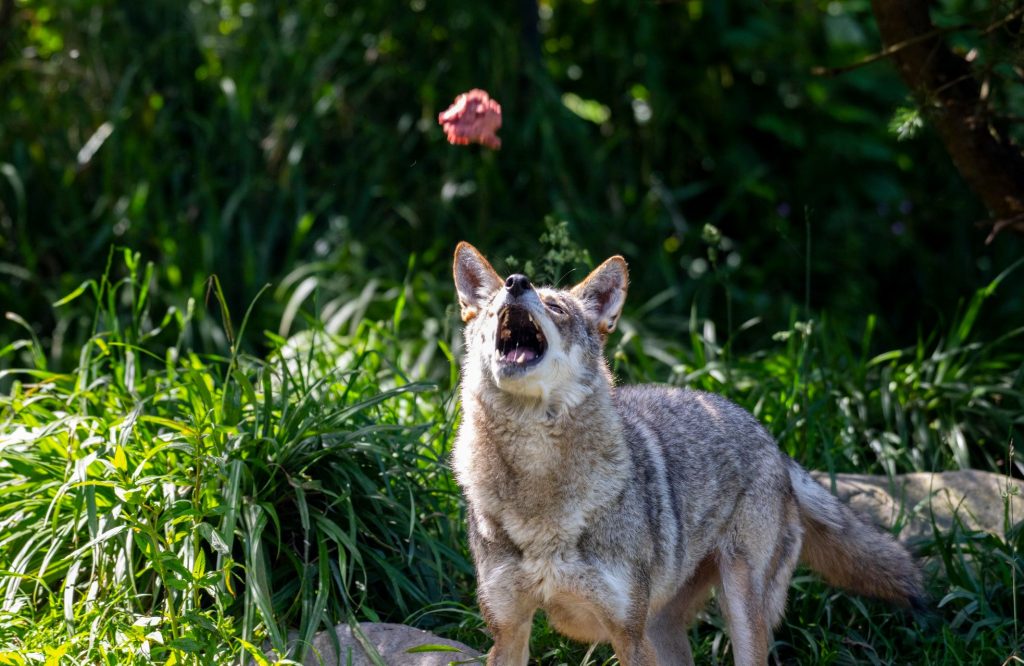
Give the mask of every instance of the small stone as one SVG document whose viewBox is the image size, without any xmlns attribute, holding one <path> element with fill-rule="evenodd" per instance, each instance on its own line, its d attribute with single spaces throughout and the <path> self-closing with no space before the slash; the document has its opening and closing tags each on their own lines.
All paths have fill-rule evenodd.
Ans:
<svg viewBox="0 0 1024 666">
<path fill-rule="evenodd" d="M 360 623 L 358 626 L 368 644 L 374 647 L 384 663 L 390 666 L 446 666 L 452 662 L 463 662 L 479 657 L 480 653 L 459 642 L 443 638 L 426 631 L 405 625 L 385 623 Z M 370 666 L 374 664 L 348 625 L 339 625 L 332 631 L 321 631 L 314 635 L 302 661 L 303 666 Z M 454 648 L 458 651 L 408 652 L 413 648 L 434 645 Z M 289 638 L 289 647 L 293 647 L 297 640 L 297 635 L 293 631 Z M 335 637 L 340 648 L 340 652 L 335 649 Z"/>
</svg>

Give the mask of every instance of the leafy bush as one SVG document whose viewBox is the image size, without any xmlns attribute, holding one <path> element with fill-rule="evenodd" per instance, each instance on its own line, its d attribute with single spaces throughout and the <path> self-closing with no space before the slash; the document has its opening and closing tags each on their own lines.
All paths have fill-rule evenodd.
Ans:
<svg viewBox="0 0 1024 666">
<path fill-rule="evenodd" d="M 169 313 L 155 326 L 148 300 L 152 267 L 125 251 L 126 278 L 88 284 L 79 297 L 91 296 L 97 305 L 96 325 L 74 373 L 53 373 L 41 366 L 4 372 L 15 381 L 0 401 L 0 491 L 5 499 L 0 510 L 3 606 L 0 615 L 0 642 L 24 653 L 63 654 L 80 661 L 115 663 L 162 661 L 219 662 L 266 640 L 283 656 L 291 627 L 304 639 L 323 626 L 360 618 L 399 620 L 422 606 L 458 597 L 470 568 L 464 556 L 455 490 L 443 462 L 451 426 L 450 403 L 431 385 L 413 382 L 393 364 L 390 326 L 364 321 L 349 337 L 316 333 L 315 346 L 283 345 L 266 362 L 239 354 L 199 356 L 180 343 L 195 317 L 194 307 Z"/>
</svg>

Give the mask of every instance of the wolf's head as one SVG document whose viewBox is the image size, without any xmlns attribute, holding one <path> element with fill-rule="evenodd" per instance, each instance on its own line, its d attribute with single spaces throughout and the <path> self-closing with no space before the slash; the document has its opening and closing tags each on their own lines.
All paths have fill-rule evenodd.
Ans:
<svg viewBox="0 0 1024 666">
<path fill-rule="evenodd" d="M 462 315 L 467 355 L 463 379 L 476 383 L 476 389 L 493 387 L 506 394 L 548 401 L 555 400 L 568 407 L 578 403 L 607 373 L 602 354 L 604 341 L 617 324 L 625 298 L 628 280 L 626 263 L 620 255 L 608 259 L 579 284 L 568 290 L 534 286 L 526 275 L 515 274 L 503 279 L 494 270 L 486 258 L 468 243 L 461 242 L 455 250 L 454 275 Z"/>
</svg>

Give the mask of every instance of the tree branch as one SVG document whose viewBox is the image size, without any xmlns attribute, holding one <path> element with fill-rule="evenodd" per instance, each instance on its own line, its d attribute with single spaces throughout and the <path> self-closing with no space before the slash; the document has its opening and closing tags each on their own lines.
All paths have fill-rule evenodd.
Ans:
<svg viewBox="0 0 1024 666">
<path fill-rule="evenodd" d="M 907 40 L 886 47 L 880 51 L 851 64 L 834 67 L 814 66 L 811 70 L 812 75 L 819 76 L 836 76 L 890 57 L 898 52 L 927 40 L 953 32 L 964 30 L 974 26 L 967 24 L 960 24 L 960 25 L 934 29 L 925 34 L 915 36 Z"/>
<path fill-rule="evenodd" d="M 932 123 L 955 165 L 967 183 L 979 196 L 993 218 L 993 231 L 989 240 L 1001 229 L 1020 229 L 1018 221 L 1024 213 L 1024 156 L 1006 135 L 999 132 L 981 96 L 981 88 L 968 62 L 954 54 L 942 39 L 944 32 L 936 29 L 931 20 L 927 0 L 872 0 L 872 8 L 884 43 L 897 70 Z M 988 33 L 1020 16 L 1024 10 L 1018 9 L 983 30 Z"/>
<path fill-rule="evenodd" d="M 1024 16 L 1024 6 L 1021 6 L 997 21 L 985 26 L 980 26 L 969 23 L 965 23 L 933 29 L 927 33 L 915 36 L 902 42 L 891 45 L 854 63 L 834 67 L 816 66 L 811 68 L 811 74 L 817 76 L 836 76 L 887 58 L 904 49 L 930 39 L 951 33 L 972 30 L 978 31 L 983 35 L 988 35 L 1018 18 Z"/>
</svg>

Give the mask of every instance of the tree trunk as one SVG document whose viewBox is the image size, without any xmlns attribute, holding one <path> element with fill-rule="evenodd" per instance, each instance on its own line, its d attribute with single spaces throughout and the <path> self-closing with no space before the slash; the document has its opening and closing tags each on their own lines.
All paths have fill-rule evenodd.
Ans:
<svg viewBox="0 0 1024 666">
<path fill-rule="evenodd" d="M 955 165 L 968 184 L 979 196 L 994 218 L 991 239 L 1005 227 L 1024 233 L 1024 155 L 1008 138 L 994 127 L 978 82 L 974 76 L 969 63 L 951 51 L 929 17 L 928 0 L 872 0 L 872 7 L 885 47 L 897 47 L 891 57 L 899 73 L 932 123 Z"/>
</svg>

